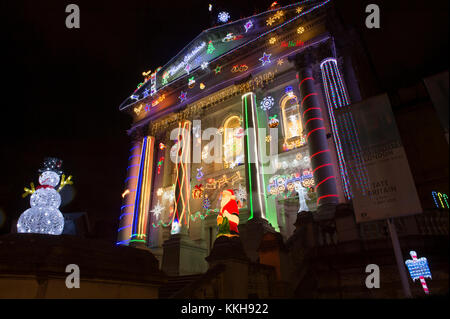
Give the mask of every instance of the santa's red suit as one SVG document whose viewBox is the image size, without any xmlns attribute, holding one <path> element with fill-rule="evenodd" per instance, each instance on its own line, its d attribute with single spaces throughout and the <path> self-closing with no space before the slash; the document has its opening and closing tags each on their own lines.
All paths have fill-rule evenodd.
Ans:
<svg viewBox="0 0 450 319">
<path fill-rule="evenodd" d="M 223 219 L 221 218 L 227 217 L 229 223 L 230 231 L 230 235 L 235 235 L 236 236 L 240 233 L 238 232 L 239 216 L 239 212 L 238 207 L 235 196 L 233 190 L 228 189 L 230 190 L 225 190 L 224 193 L 228 192 L 229 194 L 224 194 L 221 196 L 227 196 L 228 195 L 229 199 L 227 203 L 221 207 L 220 214 L 219 212 L 218 219 Z"/>
</svg>

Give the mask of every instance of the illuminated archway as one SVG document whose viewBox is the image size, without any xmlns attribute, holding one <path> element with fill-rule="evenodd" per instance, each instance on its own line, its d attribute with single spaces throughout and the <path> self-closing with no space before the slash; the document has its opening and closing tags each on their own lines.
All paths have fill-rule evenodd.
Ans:
<svg viewBox="0 0 450 319">
<path fill-rule="evenodd" d="M 236 166 L 231 163 L 240 163 L 239 158 L 242 157 L 243 143 L 242 137 L 243 135 L 243 130 L 241 126 L 241 118 L 237 115 L 232 115 L 226 119 L 223 126 L 224 130 L 223 137 L 224 155 L 224 159 L 225 167 L 232 167 Z"/>
<path fill-rule="evenodd" d="M 280 106 L 282 114 L 283 129 L 284 139 L 285 139 L 283 147 L 288 150 L 298 147 L 304 144 L 303 138 L 302 137 L 303 129 L 300 112 L 299 111 L 299 106 L 297 96 L 290 92 L 283 96 L 280 102 Z"/>
</svg>

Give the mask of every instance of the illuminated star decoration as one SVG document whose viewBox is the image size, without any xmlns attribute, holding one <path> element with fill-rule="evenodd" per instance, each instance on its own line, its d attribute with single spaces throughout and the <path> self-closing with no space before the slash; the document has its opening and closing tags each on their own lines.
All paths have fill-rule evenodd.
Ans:
<svg viewBox="0 0 450 319">
<path fill-rule="evenodd" d="M 217 65 L 215 69 L 215 74 L 217 74 L 221 72 L 221 66 Z"/>
<path fill-rule="evenodd" d="M 280 58 L 279 60 L 278 58 L 277 65 L 280 66 L 284 63 L 284 60 Z"/>
<path fill-rule="evenodd" d="M 157 203 L 150 212 L 152 212 L 154 217 L 157 219 L 159 219 L 159 217 L 164 210 L 164 207 L 160 204 L 159 199 Z"/>
<path fill-rule="evenodd" d="M 187 97 L 187 93 L 182 91 L 181 92 L 181 93 L 179 97 L 180 101 L 180 102 L 184 102 L 185 101 Z"/>
<path fill-rule="evenodd" d="M 267 54 L 264 52 L 262 57 L 258 60 L 262 62 L 262 66 L 265 66 L 263 65 L 267 64 L 271 63 L 270 58 L 271 54 Z"/>
<path fill-rule="evenodd" d="M 219 22 L 224 23 L 228 22 L 228 21 L 230 17 L 229 13 L 223 11 L 218 14 L 218 18 Z"/>
<path fill-rule="evenodd" d="M 244 26 L 245 30 L 246 33 L 251 27 L 252 29 L 253 25 L 253 24 L 251 20 L 250 20 L 246 22 Z"/>
<path fill-rule="evenodd" d="M 208 66 L 208 62 L 206 61 L 201 64 L 201 69 L 203 70 L 207 68 Z"/>
</svg>

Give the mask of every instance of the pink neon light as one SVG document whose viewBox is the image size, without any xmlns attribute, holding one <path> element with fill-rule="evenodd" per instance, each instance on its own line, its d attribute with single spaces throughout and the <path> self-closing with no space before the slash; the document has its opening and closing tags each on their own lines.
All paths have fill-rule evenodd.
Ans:
<svg viewBox="0 0 450 319">
<path fill-rule="evenodd" d="M 306 126 L 310 121 L 315 120 L 322 120 L 323 122 L 323 119 L 321 118 L 313 118 L 309 119 L 305 124 L 305 128 Z"/>
<path fill-rule="evenodd" d="M 334 194 L 330 194 L 328 195 L 324 195 L 318 198 L 317 203 L 318 204 L 321 199 L 329 197 L 338 197 L 338 195 Z"/>
<path fill-rule="evenodd" d="M 313 175 L 315 172 L 315 171 L 323 167 L 327 166 L 331 166 L 334 164 L 330 163 L 326 163 L 328 164 L 324 164 L 317 167 L 313 170 Z"/>
<path fill-rule="evenodd" d="M 320 182 L 315 186 L 316 191 L 318 187 L 323 183 L 330 179 L 335 178 L 335 176 L 330 176 L 326 178 Z"/>
<path fill-rule="evenodd" d="M 310 108 L 309 108 L 303 112 L 303 119 L 305 117 L 305 113 L 311 110 L 316 109 L 321 110 L 321 108 L 317 107 L 312 107 Z"/>
<path fill-rule="evenodd" d="M 317 152 L 310 156 L 310 160 L 311 159 L 315 156 L 321 153 L 325 152 L 329 152 L 331 150 L 327 149 L 325 150 L 324 150 Z"/>
<path fill-rule="evenodd" d="M 308 77 L 306 78 L 305 78 L 300 82 L 299 87 L 301 87 L 302 83 L 307 80 L 314 80 L 313 77 Z"/>
<path fill-rule="evenodd" d="M 307 95 L 303 98 L 303 99 L 301 103 L 301 107 L 303 107 L 303 104 L 306 99 L 311 96 L 317 95 L 317 93 L 311 93 Z"/>
<path fill-rule="evenodd" d="M 320 128 L 316 128 L 310 131 L 307 135 L 306 139 L 308 140 L 309 137 L 311 133 L 315 132 L 313 131 L 321 130 L 325 130 L 325 127 L 318 127 Z"/>
</svg>

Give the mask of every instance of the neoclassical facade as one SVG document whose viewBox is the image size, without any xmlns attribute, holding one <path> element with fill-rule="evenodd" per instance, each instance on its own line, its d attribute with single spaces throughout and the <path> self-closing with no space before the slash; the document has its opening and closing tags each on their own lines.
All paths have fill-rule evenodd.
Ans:
<svg viewBox="0 0 450 319">
<path fill-rule="evenodd" d="M 343 28 L 333 9 L 331 0 L 321 1 L 304 1 L 220 25 L 203 31 L 165 65 L 144 73 L 145 79 L 119 108 L 133 117 L 133 123 L 128 133 L 132 139 L 119 222 L 117 245 L 128 245 L 147 248 L 157 257 L 164 272 L 171 276 L 201 274 L 208 270 L 206 257 L 210 255 L 217 233 L 216 218 L 220 208 L 221 191 L 232 189 L 238 201 L 240 238 L 246 255 L 252 263 L 261 263 L 275 267 L 278 280 L 289 281 L 285 264 L 303 264 L 303 257 L 298 252 L 309 247 L 336 242 L 336 229 L 347 228 L 340 239 L 358 240 L 360 234 L 351 215 L 352 190 L 335 113 L 337 109 L 359 101 L 370 94 L 370 80 L 357 78 L 356 64 L 360 75 L 370 69 L 360 44 L 354 34 Z M 284 264 L 283 250 L 295 248 L 296 255 Z M 297 276 L 291 280 L 295 288 L 303 277 Z M 254 273 L 264 273 L 267 269 L 254 268 Z M 277 246 L 275 263 L 273 245 Z"/>
</svg>

